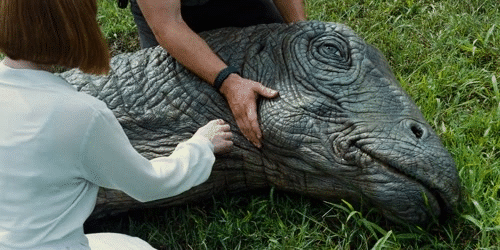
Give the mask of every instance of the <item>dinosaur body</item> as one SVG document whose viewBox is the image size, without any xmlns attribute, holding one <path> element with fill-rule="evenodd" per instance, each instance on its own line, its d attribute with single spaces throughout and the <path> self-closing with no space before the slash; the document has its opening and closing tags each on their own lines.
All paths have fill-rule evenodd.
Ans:
<svg viewBox="0 0 500 250">
<path fill-rule="evenodd" d="M 230 28 L 203 33 L 207 42 L 226 63 L 239 68 L 243 77 L 255 80 L 280 92 L 280 98 L 259 100 L 258 110 L 263 137 L 263 148 L 258 149 L 245 139 L 239 131 L 224 98 L 209 85 L 183 67 L 160 47 L 119 55 L 112 59 L 112 72 L 107 76 L 95 76 L 84 74 L 75 69 L 60 75 L 79 89 L 104 101 L 114 113 L 137 151 L 149 158 L 168 155 L 180 141 L 186 140 L 201 126 L 213 119 L 221 118 L 232 124 L 234 144 L 232 152 L 218 155 L 211 176 L 208 181 L 178 196 L 158 201 L 142 204 L 116 190 L 101 190 L 93 216 L 152 206 L 168 206 L 206 198 L 221 191 L 237 192 L 273 186 L 277 188 L 327 200 L 342 198 L 354 202 L 362 200 L 379 208 L 388 218 L 422 225 L 450 210 L 457 204 L 460 194 L 459 179 L 453 160 L 419 110 L 397 81 L 384 58 L 378 50 L 367 44 L 347 27 L 339 24 L 312 21 L 288 25 L 280 24 L 256 26 L 242 29 Z"/>
</svg>

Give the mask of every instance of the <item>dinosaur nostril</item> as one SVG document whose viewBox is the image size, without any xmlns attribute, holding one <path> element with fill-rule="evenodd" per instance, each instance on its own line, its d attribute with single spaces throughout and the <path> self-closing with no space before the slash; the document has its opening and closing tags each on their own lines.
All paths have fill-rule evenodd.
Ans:
<svg viewBox="0 0 500 250">
<path fill-rule="evenodd" d="M 422 138 L 423 134 L 424 134 L 424 130 L 420 125 L 416 124 L 412 124 L 410 128 L 413 133 L 416 137 L 418 139 Z"/>
</svg>

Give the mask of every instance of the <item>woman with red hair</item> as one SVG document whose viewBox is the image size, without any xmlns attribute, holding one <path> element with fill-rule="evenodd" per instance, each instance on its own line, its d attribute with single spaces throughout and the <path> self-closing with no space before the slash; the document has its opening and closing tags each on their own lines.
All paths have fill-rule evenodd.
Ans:
<svg viewBox="0 0 500 250">
<path fill-rule="evenodd" d="M 108 233 L 84 235 L 83 224 L 94 208 L 99 186 L 120 190 L 141 201 L 148 201 L 174 196 L 203 182 L 209 177 L 215 157 L 214 153 L 228 149 L 232 145 L 230 128 L 223 120 L 215 120 L 202 127 L 187 141 L 179 144 L 170 156 L 148 160 L 135 151 L 112 112 L 100 100 L 75 90 L 68 82 L 50 72 L 51 67 L 56 65 L 71 68 L 78 68 L 87 73 L 101 74 L 109 71 L 109 53 L 96 20 L 97 7 L 96 0 L 0 0 L 0 51 L 7 56 L 0 64 L 0 249 L 153 249 L 150 245 L 138 238 L 120 234 Z"/>
</svg>

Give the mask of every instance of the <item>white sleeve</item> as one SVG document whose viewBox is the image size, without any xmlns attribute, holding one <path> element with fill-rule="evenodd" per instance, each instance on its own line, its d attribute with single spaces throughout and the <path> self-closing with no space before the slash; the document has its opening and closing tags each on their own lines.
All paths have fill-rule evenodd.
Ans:
<svg viewBox="0 0 500 250">
<path fill-rule="evenodd" d="M 87 131 L 86 139 L 82 145 L 83 157 L 82 161 L 84 170 L 89 181 L 103 187 L 120 190 L 142 202 L 150 201 L 174 196 L 188 190 L 192 187 L 200 184 L 207 180 L 210 175 L 215 158 L 213 151 L 213 144 L 205 138 L 197 136 L 179 144 L 170 156 L 156 158 L 150 161 L 143 157 L 133 148 L 119 123 L 109 109 L 95 111 L 94 120 Z"/>
</svg>

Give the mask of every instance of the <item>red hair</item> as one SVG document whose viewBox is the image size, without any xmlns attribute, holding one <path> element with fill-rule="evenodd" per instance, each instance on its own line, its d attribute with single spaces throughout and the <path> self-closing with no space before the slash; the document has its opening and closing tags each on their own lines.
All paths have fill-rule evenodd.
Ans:
<svg viewBox="0 0 500 250">
<path fill-rule="evenodd" d="M 0 0 L 0 50 L 10 58 L 14 60 L 23 60 L 46 65 L 58 65 L 70 68 L 79 68 L 84 72 L 97 74 L 108 72 L 110 58 L 107 44 L 96 20 L 97 8 L 96 0 Z"/>
</svg>

